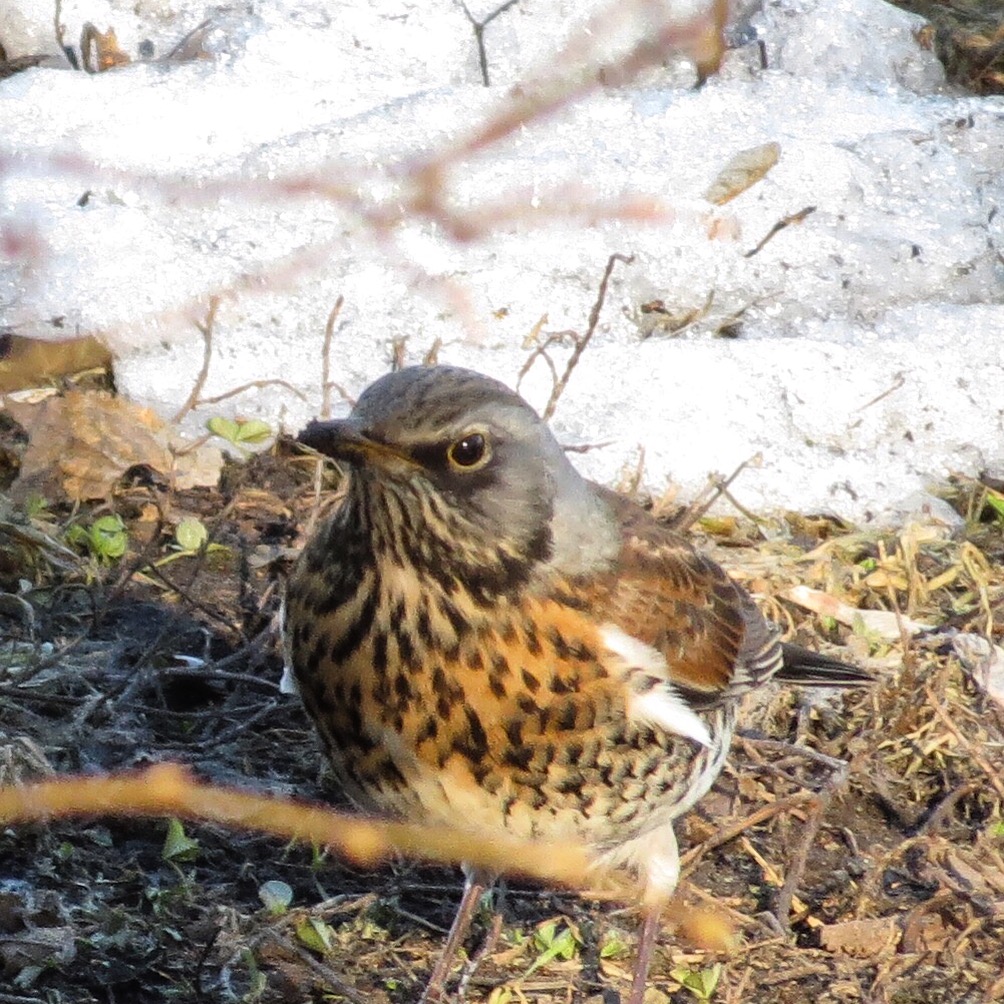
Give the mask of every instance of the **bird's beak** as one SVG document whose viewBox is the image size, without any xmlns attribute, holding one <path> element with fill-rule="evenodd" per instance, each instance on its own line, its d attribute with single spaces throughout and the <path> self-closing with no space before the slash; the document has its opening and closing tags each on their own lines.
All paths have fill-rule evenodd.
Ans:
<svg viewBox="0 0 1004 1004">
<path fill-rule="evenodd" d="M 340 420 L 312 421 L 297 437 L 298 442 L 332 459 L 357 464 L 372 464 L 384 467 L 400 467 L 402 463 L 414 467 L 414 461 L 398 450 L 366 435 L 357 422 L 349 418 Z"/>
</svg>

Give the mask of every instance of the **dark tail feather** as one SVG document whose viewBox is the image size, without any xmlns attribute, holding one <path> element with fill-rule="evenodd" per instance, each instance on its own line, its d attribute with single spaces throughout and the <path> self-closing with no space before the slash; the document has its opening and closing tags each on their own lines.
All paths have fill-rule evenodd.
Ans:
<svg viewBox="0 0 1004 1004">
<path fill-rule="evenodd" d="M 774 676 L 777 680 L 805 686 L 821 686 L 842 687 L 861 686 L 874 682 L 874 677 L 866 671 L 799 646 L 782 643 L 783 661 L 781 670 Z"/>
</svg>

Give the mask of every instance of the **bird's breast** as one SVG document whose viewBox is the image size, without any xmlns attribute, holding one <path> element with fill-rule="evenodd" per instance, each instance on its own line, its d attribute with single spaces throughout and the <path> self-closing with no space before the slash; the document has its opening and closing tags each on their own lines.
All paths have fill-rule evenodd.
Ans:
<svg viewBox="0 0 1004 1004">
<path fill-rule="evenodd" d="M 310 572 L 292 577 L 287 598 L 287 628 L 294 670 L 307 708 L 322 735 L 335 770 L 350 797 L 371 810 L 475 830 L 583 840 L 603 847 L 678 813 L 676 809 L 721 766 L 718 754 L 728 742 L 719 728 L 714 748 L 700 749 L 693 742 L 629 719 L 627 687 L 604 660 L 602 631 L 593 617 L 566 587 L 498 599 L 490 609 L 458 585 L 449 588 L 376 562 L 354 573 L 325 571 L 341 602 Z"/>
</svg>

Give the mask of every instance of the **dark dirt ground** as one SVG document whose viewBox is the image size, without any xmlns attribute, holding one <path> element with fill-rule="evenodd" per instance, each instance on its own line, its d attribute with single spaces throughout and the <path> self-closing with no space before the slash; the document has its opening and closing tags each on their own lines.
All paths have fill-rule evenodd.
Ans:
<svg viewBox="0 0 1004 1004">
<path fill-rule="evenodd" d="M 685 857 L 684 903 L 722 913 L 735 927 L 736 950 L 715 955 L 665 931 L 655 962 L 648 1000 L 786 1003 L 856 1001 L 890 1004 L 972 1003 L 1004 999 L 1004 714 L 968 679 L 952 649 L 949 629 L 1000 635 L 1004 603 L 1004 528 L 984 485 L 957 485 L 953 502 L 970 517 L 964 536 L 859 533 L 826 520 L 792 516 L 774 525 L 716 518 L 695 531 L 799 641 L 872 666 L 879 682 L 810 706 L 803 695 L 778 691 L 745 713 L 745 730 L 717 787 L 679 828 Z M 112 507 L 130 527 L 130 548 L 122 560 L 102 566 L 87 558 L 59 569 L 14 532 L 24 516 L 8 511 L 0 522 L 0 587 L 11 593 L 26 578 L 34 627 L 19 602 L 0 603 L 0 771 L 5 782 L 30 781 L 46 774 L 119 770 L 165 760 L 189 764 L 202 779 L 315 800 L 340 800 L 321 772 L 317 743 L 297 699 L 279 694 L 280 663 L 273 628 L 282 575 L 314 506 L 313 462 L 274 450 L 226 471 L 221 489 L 178 493 L 134 482 L 78 520 Z M 0 1004 L 111 1002 L 416 1002 L 460 895 L 460 872 L 402 862 L 363 872 L 309 847 L 207 825 L 185 824 L 190 853 L 164 857 L 166 820 L 100 818 L 12 826 L 0 830 Z M 502 939 L 471 978 L 468 1001 L 613 1004 L 627 987 L 636 934 L 633 910 L 513 882 L 507 891 Z M 903 646 L 804 612 L 780 595 L 797 582 L 827 591 L 857 608 L 893 608 L 945 630 Z M 153 567 L 179 521 L 192 514 L 227 551 Z M 292 908 L 278 917 L 264 910 L 258 889 L 276 879 L 292 887 Z M 795 741 L 849 764 L 844 778 L 788 745 Z M 55 507 L 33 523 L 59 539 L 71 510 Z M 710 993 L 685 988 L 718 963 L 721 977 Z M 568 949 L 548 958 L 549 922 Z"/>
</svg>

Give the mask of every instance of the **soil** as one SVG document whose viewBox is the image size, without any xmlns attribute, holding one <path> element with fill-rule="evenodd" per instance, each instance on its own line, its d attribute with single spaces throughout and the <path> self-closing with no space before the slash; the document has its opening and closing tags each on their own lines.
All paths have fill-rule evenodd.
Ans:
<svg viewBox="0 0 1004 1004">
<path fill-rule="evenodd" d="M 983 487 L 970 485 L 955 501 L 973 517 L 959 537 L 862 534 L 824 519 L 791 516 L 783 526 L 717 518 L 703 521 L 702 543 L 762 597 L 766 609 L 796 640 L 872 667 L 876 685 L 823 697 L 777 690 L 748 708 L 727 769 L 715 789 L 679 827 L 686 875 L 657 951 L 647 1001 L 800 1002 L 979 1002 L 1004 999 L 1004 714 L 966 675 L 951 645 L 952 631 L 1001 632 L 1003 533 Z M 0 774 L 6 783 L 27 783 L 49 775 L 117 771 L 166 760 L 189 765 L 202 780 L 340 805 L 298 698 L 281 694 L 275 627 L 282 578 L 317 504 L 312 465 L 280 449 L 228 468 L 219 489 L 173 493 L 155 481 L 121 486 L 110 503 L 77 513 L 56 507 L 35 523 L 52 531 L 113 508 L 129 527 L 129 550 L 119 561 L 54 564 L 10 532 L 24 516 L 7 513 L 0 536 L 0 585 L 10 593 L 28 578 L 31 619 L 19 602 L 0 605 L 5 643 L 0 681 Z M 402 1004 L 417 1001 L 460 897 L 461 873 L 399 860 L 369 872 L 333 858 L 323 850 L 215 826 L 107 816 L 8 826 L 0 832 L 0 1004 L 42 1002 L 347 1001 Z M 614 1004 L 627 989 L 636 940 L 636 910 L 513 881 L 501 896 L 502 935 L 476 968 L 465 991 L 471 1003 Z M 807 614 L 780 597 L 798 582 L 837 594 L 860 609 L 893 606 L 940 629 L 903 647 Z M 175 525 L 187 515 L 201 518 L 222 549 L 161 564 Z M 672 934 L 676 919 L 718 917 L 732 929 L 732 951 L 702 949 L 700 933 Z M 272 913 L 262 904 L 262 887 L 278 881 L 289 885 L 291 905 Z M 486 901 L 467 947 L 475 955 L 492 915 Z"/>
</svg>

